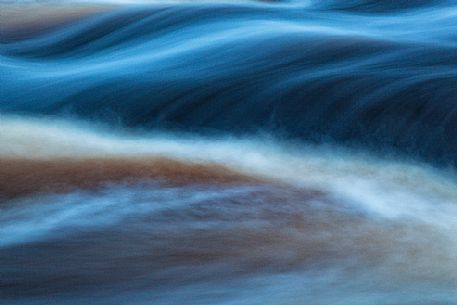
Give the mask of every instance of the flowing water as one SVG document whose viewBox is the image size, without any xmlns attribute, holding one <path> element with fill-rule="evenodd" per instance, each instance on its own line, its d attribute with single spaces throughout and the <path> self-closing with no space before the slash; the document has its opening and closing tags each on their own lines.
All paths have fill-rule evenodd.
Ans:
<svg viewBox="0 0 457 305">
<path fill-rule="evenodd" d="M 290 1 L 142 1 L 0 2 L 0 304 L 155 304 L 388 305 L 457 305 L 457 2 L 436 0 L 392 1 L 356 0 Z"/>
</svg>

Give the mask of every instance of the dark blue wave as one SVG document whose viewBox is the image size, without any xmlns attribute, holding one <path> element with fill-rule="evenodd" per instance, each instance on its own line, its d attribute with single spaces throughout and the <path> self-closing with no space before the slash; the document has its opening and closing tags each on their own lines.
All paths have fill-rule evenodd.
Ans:
<svg viewBox="0 0 457 305">
<path fill-rule="evenodd" d="M 451 5 L 453 1 L 441 0 L 409 0 L 391 1 L 369 0 L 318 0 L 313 2 L 314 5 L 324 9 L 337 10 L 371 13 L 389 12 L 396 11 L 404 11 L 414 9 L 426 8 L 430 7 L 447 5 Z"/>
<path fill-rule="evenodd" d="M 331 141 L 377 149 L 389 149 L 440 163 L 457 164 L 457 9 L 450 1 L 366 1 L 326 1 L 305 6 L 299 2 L 227 4 L 162 4 L 123 9 L 88 18 L 66 27 L 31 39 L 1 45 L 0 60 L 0 112 L 10 113 L 70 116 L 126 127 L 172 129 L 200 132 L 216 131 L 234 133 L 249 133 L 261 131 L 309 141 Z"/>
</svg>

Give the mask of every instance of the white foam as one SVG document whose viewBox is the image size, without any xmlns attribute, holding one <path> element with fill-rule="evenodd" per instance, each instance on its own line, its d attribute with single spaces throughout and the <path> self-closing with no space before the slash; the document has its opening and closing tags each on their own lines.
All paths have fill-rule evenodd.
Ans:
<svg viewBox="0 0 457 305">
<path fill-rule="evenodd" d="M 205 200 L 218 200 L 252 190 L 248 187 L 242 188 L 207 189 L 203 190 L 157 186 L 148 183 L 147 187 L 139 185 L 122 188 L 118 186 L 108 186 L 95 194 L 89 192 L 79 191 L 58 195 L 48 195 L 20 200 L 18 204 L 8 208 L 0 209 L 0 248 L 12 246 L 19 244 L 39 241 L 44 239 L 57 238 L 70 234 L 101 229 L 118 224 L 128 218 L 132 219 L 139 218 L 169 209 L 177 209 L 190 206 Z"/>
<path fill-rule="evenodd" d="M 284 182 L 294 186 L 322 190 L 349 212 L 360 212 L 381 229 L 393 226 L 392 233 L 398 228 L 399 237 L 386 235 L 386 242 L 366 241 L 354 233 L 354 245 L 367 242 L 367 247 L 378 247 L 380 261 L 371 269 L 357 268 L 348 275 L 342 268 L 342 274 L 327 274 L 325 270 L 319 270 L 319 276 L 310 274 L 309 283 L 304 281 L 307 275 L 300 270 L 296 280 L 285 278 L 286 289 L 280 287 L 276 278 L 272 287 L 278 288 L 283 304 L 299 304 L 310 298 L 311 303 L 354 304 L 378 304 L 390 296 L 393 300 L 412 304 L 417 300 L 425 300 L 416 280 L 423 283 L 430 300 L 447 300 L 455 297 L 457 250 L 457 185 L 455 174 L 438 170 L 424 164 L 382 158 L 329 146 L 296 146 L 276 140 L 256 137 L 215 139 L 157 133 L 140 135 L 110 134 L 104 130 L 78 123 L 6 116 L 0 116 L 0 158 L 15 157 L 37 159 L 105 157 L 164 156 L 188 162 L 214 162 L 242 172 Z M 151 227 L 141 227 L 140 232 L 169 229 L 167 220 L 160 213 L 172 209 L 178 215 L 186 215 L 185 211 L 198 211 L 207 198 L 212 212 L 217 211 L 225 216 L 224 206 L 213 205 L 226 196 L 235 199 L 234 192 L 250 192 L 250 188 L 198 189 L 185 190 L 151 185 L 146 187 L 130 185 L 124 188 L 117 186 L 93 193 L 83 191 L 66 194 L 26 198 L 0 207 L 0 249 L 29 243 L 52 240 L 113 227 L 122 229 L 122 224 L 128 223 Z M 170 228 L 175 234 L 181 234 L 190 228 L 198 231 L 224 229 L 224 221 L 216 217 L 199 223 L 197 216 L 188 222 L 173 217 Z M 322 229 L 321 242 L 337 242 L 330 237 L 340 228 L 331 225 Z M 284 255 L 278 244 L 272 243 L 271 247 L 261 250 Z M 393 295 L 391 290 L 382 291 L 382 285 L 390 285 L 402 293 Z M 256 211 L 256 205 L 247 199 L 242 207 Z M 349 238 L 340 242 L 352 242 L 350 229 L 346 228 Z M 305 212 L 297 208 L 296 215 L 307 217 Z M 148 217 L 157 217 L 163 221 L 149 221 Z M 290 238 L 298 237 L 291 227 Z M 303 239 L 297 238 L 296 243 L 302 243 Z M 256 221 L 254 216 L 248 221 Z"/>
<path fill-rule="evenodd" d="M 300 187 L 308 187 L 324 191 L 343 203 L 380 217 L 395 218 L 404 217 L 432 223 L 448 228 L 457 228 L 457 181 L 455 173 L 441 171 L 424 164 L 387 159 L 382 159 L 359 152 L 353 152 L 334 147 L 310 146 L 297 147 L 276 140 L 257 137 L 214 139 L 156 133 L 139 136 L 123 134 L 114 135 L 93 127 L 68 122 L 7 116 L 0 116 L 0 157 L 14 157 L 39 159 L 105 157 L 123 157 L 127 158 L 136 156 L 157 157 L 165 156 L 188 162 L 215 163 L 226 166 L 243 173 L 281 181 Z"/>
</svg>

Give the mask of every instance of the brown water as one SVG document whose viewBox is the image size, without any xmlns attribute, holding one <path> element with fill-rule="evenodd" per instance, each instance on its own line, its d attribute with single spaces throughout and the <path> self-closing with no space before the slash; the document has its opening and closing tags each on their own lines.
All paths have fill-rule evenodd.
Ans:
<svg viewBox="0 0 457 305">
<path fill-rule="evenodd" d="M 422 165 L 381 159 L 328 147 L 290 147 L 271 140 L 215 139 L 190 138 L 167 135 L 141 136 L 113 136 L 61 122 L 2 117 L 0 133 L 0 193 L 1 200 L 0 229 L 0 294 L 4 304 L 183 304 L 338 304 L 453 304 L 457 286 L 457 242 L 455 238 L 457 189 L 451 175 Z"/>
</svg>

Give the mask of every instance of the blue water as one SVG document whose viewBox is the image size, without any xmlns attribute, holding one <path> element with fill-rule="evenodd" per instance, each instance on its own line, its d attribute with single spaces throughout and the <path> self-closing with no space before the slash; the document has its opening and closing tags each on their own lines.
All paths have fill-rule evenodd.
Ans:
<svg viewBox="0 0 457 305">
<path fill-rule="evenodd" d="M 315 141 L 330 141 L 379 149 L 391 149 L 440 163 L 455 164 L 457 147 L 455 126 L 457 118 L 455 105 L 457 9 L 453 1 L 287 1 L 289 2 L 183 3 L 144 5 L 117 8 L 114 12 L 101 14 L 28 40 L 1 44 L 1 73 L 0 110 L 4 113 L 40 114 L 76 117 L 126 127 L 192 130 L 201 133 L 211 132 L 248 133 L 266 131 L 283 136 Z"/>
<path fill-rule="evenodd" d="M 28 35 L 0 34 L 0 258 L 0 304 L 257 305 L 457 305 L 457 20 L 457 1 L 432 0 L 388 1 L 365 0 L 211 1 L 139 1 L 114 7 Z M 130 162 L 161 162 L 164 157 L 191 165 L 220 166 L 252 179 L 227 185 L 214 183 L 205 167 L 193 169 L 196 177 L 209 176 L 209 180 L 177 182 L 182 172 L 177 168 L 174 179 L 141 179 L 130 171 L 125 179 L 91 187 L 79 182 L 71 188 L 59 188 L 79 174 L 84 182 L 93 173 L 113 173 L 102 166 L 129 166 Z M 64 163 L 105 160 L 118 161 L 95 168 L 87 176 Z M 40 171 L 22 164 L 49 164 L 49 188 L 38 181 Z"/>
</svg>

